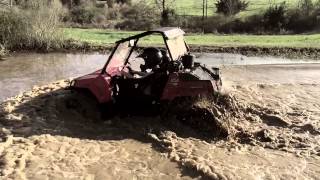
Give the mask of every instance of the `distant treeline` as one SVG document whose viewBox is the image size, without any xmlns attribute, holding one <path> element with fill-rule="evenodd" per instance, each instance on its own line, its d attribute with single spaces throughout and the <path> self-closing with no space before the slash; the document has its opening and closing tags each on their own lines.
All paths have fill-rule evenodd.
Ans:
<svg viewBox="0 0 320 180">
<path fill-rule="evenodd" d="M 59 14 L 59 19 L 63 24 L 61 25 L 72 27 L 86 27 L 107 28 L 129 30 L 143 30 L 150 29 L 161 26 L 178 26 L 188 31 L 194 32 L 217 33 L 240 33 L 263 34 L 285 34 L 302 33 L 314 31 L 319 31 L 320 23 L 320 0 L 297 0 L 298 3 L 288 5 L 285 0 L 281 3 L 277 0 L 277 3 L 270 3 L 267 7 L 252 14 L 243 16 L 238 14 L 246 11 L 252 1 L 246 0 L 216 0 L 214 5 L 216 13 L 213 15 L 205 18 L 201 16 L 188 16 L 177 14 L 173 5 L 171 4 L 177 0 L 81 0 L 58 0 L 62 5 L 63 12 Z M 13 6 L 18 6 L 19 8 L 28 9 L 31 4 L 37 4 L 37 0 L 13 0 Z M 56 0 L 43 0 L 40 2 L 51 3 Z M 202 4 L 203 0 L 198 3 Z"/>
<path fill-rule="evenodd" d="M 300 0 L 296 5 L 290 4 L 290 6 L 284 1 L 281 3 L 270 3 L 268 7 L 250 15 L 242 16 L 236 14 L 246 10 L 252 1 L 240 0 L 217 0 L 215 4 L 216 13 L 204 19 L 202 16 L 183 16 L 176 13 L 174 8 L 170 2 L 175 0 L 158 0 L 154 1 L 146 0 L 110 0 L 106 1 L 84 0 L 61 0 L 63 5 L 68 9 L 62 19 L 67 26 L 86 27 L 111 28 L 129 30 L 145 30 L 160 26 L 178 26 L 192 32 L 237 33 L 272 34 L 301 33 L 313 31 L 318 31 L 320 24 L 320 0 Z"/>
</svg>

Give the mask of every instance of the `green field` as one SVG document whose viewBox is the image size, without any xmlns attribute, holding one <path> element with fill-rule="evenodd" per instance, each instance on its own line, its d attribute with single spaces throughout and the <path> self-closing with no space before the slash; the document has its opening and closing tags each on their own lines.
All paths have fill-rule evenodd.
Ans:
<svg viewBox="0 0 320 180">
<path fill-rule="evenodd" d="M 179 15 L 196 15 L 201 16 L 202 14 L 202 0 L 171 0 L 170 6 L 172 7 L 176 10 Z M 262 11 L 266 9 L 271 4 L 279 4 L 285 1 L 289 7 L 293 7 L 297 5 L 299 1 L 300 0 L 246 0 L 249 2 L 249 6 L 247 10 L 239 14 L 239 16 L 244 16 L 257 13 Z M 209 16 L 215 14 L 216 9 L 215 8 L 215 4 L 216 0 L 208 0 L 208 14 Z M 313 0 L 316 1 L 318 0 Z"/>
<path fill-rule="evenodd" d="M 266 47 L 309 47 L 320 48 L 320 34 L 306 35 L 224 35 L 202 34 L 187 34 L 186 39 L 187 43 L 193 45 L 205 45 L 209 46 L 232 47 L 243 46 Z M 114 43 L 116 41 L 134 34 L 139 33 L 139 31 L 116 31 L 112 30 L 90 29 L 68 28 L 63 28 L 64 34 L 67 39 L 72 39 L 81 42 L 87 42 L 93 45 L 106 45 Z M 144 39 L 143 44 L 161 44 L 161 38 L 156 36 Z"/>
</svg>

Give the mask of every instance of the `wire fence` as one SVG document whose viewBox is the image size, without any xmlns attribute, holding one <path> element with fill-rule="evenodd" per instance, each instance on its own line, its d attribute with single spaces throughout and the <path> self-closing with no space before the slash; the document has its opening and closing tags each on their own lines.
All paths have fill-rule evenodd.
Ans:
<svg viewBox="0 0 320 180">
<path fill-rule="evenodd" d="M 175 0 L 173 4 L 173 6 L 177 14 L 180 15 L 189 16 L 187 15 L 196 16 L 202 16 L 203 14 L 203 8 L 205 7 L 205 12 L 207 12 L 206 15 L 211 16 L 216 14 L 216 8 L 215 4 L 218 0 L 207 0 L 208 4 L 206 8 L 205 6 L 203 6 L 203 1 L 201 0 Z M 279 5 L 284 2 L 286 2 L 287 7 L 292 7 L 297 6 L 300 0 L 248 0 L 249 4 L 248 8 L 243 12 L 257 12 L 262 11 L 266 9 L 270 6 Z M 318 0 L 313 0 L 316 1 Z"/>
</svg>

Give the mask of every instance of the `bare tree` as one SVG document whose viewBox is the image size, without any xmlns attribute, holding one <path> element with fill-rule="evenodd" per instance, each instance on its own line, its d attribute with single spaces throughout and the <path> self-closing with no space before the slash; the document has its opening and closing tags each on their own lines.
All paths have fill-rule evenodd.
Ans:
<svg viewBox="0 0 320 180">
<path fill-rule="evenodd" d="M 156 3 L 159 8 L 160 6 L 161 12 L 161 25 L 167 25 L 169 22 L 169 18 L 171 11 L 172 13 L 172 8 L 168 8 L 171 7 L 172 7 L 175 1 L 176 0 L 155 0 L 155 4 Z"/>
<path fill-rule="evenodd" d="M 219 0 L 215 3 L 216 7 L 216 11 L 217 13 L 221 13 L 227 16 L 234 15 L 244 10 L 248 7 L 249 4 L 250 3 L 245 0 Z"/>
</svg>

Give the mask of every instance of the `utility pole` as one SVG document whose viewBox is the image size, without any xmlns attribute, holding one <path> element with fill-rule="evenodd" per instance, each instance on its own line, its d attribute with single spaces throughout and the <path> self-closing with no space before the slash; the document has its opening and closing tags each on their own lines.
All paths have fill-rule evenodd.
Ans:
<svg viewBox="0 0 320 180">
<path fill-rule="evenodd" d="M 208 17 L 208 0 L 206 0 L 206 20 Z"/>
<path fill-rule="evenodd" d="M 203 13 L 202 16 L 202 20 L 204 20 L 205 14 L 205 0 L 203 0 L 203 5 L 202 3 L 203 8 L 202 6 Z"/>
<path fill-rule="evenodd" d="M 162 12 L 165 12 L 165 0 L 162 0 L 162 8 L 163 6 Z"/>
</svg>

